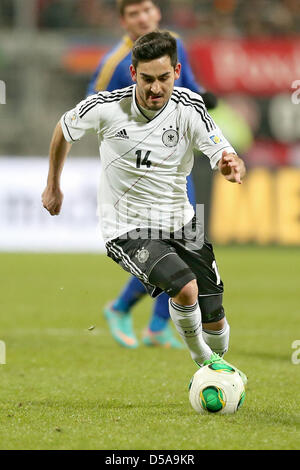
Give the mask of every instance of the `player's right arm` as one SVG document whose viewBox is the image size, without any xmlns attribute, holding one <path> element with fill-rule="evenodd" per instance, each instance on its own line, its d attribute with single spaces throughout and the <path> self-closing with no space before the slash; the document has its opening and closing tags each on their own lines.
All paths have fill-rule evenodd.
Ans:
<svg viewBox="0 0 300 470">
<path fill-rule="evenodd" d="M 42 195 L 42 201 L 43 207 L 47 209 L 51 215 L 59 215 L 63 200 L 63 194 L 60 188 L 60 178 L 67 155 L 70 150 L 72 142 L 78 141 L 88 132 L 97 132 L 99 128 L 99 109 L 101 98 L 96 95 L 92 96 L 82 101 L 73 109 L 64 114 L 59 122 L 56 126 L 51 141 L 49 159 L 49 168 L 46 188 Z"/>
<path fill-rule="evenodd" d="M 60 212 L 63 200 L 63 194 L 60 188 L 60 179 L 65 160 L 71 147 L 71 144 L 65 140 L 60 122 L 58 122 L 54 130 L 50 145 L 48 179 L 46 187 L 42 195 L 42 203 L 44 208 L 46 208 L 51 215 L 58 215 Z"/>
</svg>

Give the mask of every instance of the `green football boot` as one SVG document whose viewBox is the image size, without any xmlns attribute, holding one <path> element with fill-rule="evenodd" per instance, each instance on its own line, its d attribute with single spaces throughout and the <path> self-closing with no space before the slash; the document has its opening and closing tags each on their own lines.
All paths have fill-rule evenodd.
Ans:
<svg viewBox="0 0 300 470">
<path fill-rule="evenodd" d="M 113 309 L 111 303 L 104 308 L 103 312 L 106 319 L 108 323 L 111 333 L 113 337 L 118 343 L 124 347 L 133 349 L 138 347 L 138 341 L 133 330 L 131 314 L 129 313 L 124 313 Z"/>
<path fill-rule="evenodd" d="M 224 366 L 232 368 L 236 370 L 240 376 L 245 386 L 246 384 L 247 386 L 248 379 L 245 373 L 244 373 L 238 369 L 233 365 L 224 360 L 223 357 L 219 356 L 218 354 L 213 352 L 209 360 L 204 361 L 204 363 L 200 365 L 200 364 L 195 361 L 194 362 L 198 365 L 196 366 L 200 367 L 211 364 L 216 363 L 224 364 Z"/>
</svg>

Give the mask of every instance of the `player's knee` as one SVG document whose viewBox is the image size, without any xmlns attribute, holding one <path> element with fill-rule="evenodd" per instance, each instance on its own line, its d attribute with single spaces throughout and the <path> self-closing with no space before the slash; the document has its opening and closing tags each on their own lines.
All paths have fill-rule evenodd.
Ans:
<svg viewBox="0 0 300 470">
<path fill-rule="evenodd" d="M 195 279 L 190 281 L 182 287 L 178 294 L 173 298 L 174 302 L 180 305 L 192 305 L 196 303 L 198 296 L 198 287 L 197 282 Z"/>
<path fill-rule="evenodd" d="M 218 331 L 223 330 L 226 324 L 226 320 L 225 317 L 218 321 L 207 323 L 202 322 L 204 323 L 202 325 L 204 330 L 206 329 L 212 331 Z"/>
</svg>

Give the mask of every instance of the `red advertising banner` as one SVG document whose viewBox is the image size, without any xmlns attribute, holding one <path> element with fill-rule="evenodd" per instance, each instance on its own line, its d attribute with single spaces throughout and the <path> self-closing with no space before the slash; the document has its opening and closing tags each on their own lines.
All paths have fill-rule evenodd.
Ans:
<svg viewBox="0 0 300 470">
<path fill-rule="evenodd" d="M 277 39 L 272 38 L 245 40 L 240 39 L 236 40 L 228 39 L 202 40 L 204 39 L 195 40 L 190 44 L 189 53 L 193 69 L 199 81 L 211 90 L 217 93 L 243 92 L 248 94 L 268 96 L 291 89 L 292 84 L 296 79 L 300 79 L 300 36 L 299 38 Z"/>
<path fill-rule="evenodd" d="M 274 168 L 282 166 L 291 166 L 300 168 L 300 143 L 288 144 L 272 140 L 263 140 L 257 139 L 245 155 L 244 156 L 248 168 L 257 167 L 263 167 Z"/>
</svg>

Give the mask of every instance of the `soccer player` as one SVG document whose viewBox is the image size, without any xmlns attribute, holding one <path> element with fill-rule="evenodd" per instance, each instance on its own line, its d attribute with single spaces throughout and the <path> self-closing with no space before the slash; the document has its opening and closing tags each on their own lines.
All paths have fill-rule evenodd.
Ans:
<svg viewBox="0 0 300 470">
<path fill-rule="evenodd" d="M 201 97 L 188 89 L 174 86 L 175 81 L 181 74 L 181 65 L 177 60 L 177 42 L 168 32 L 152 32 L 138 39 L 133 48 L 130 70 L 134 85 L 112 92 L 100 92 L 82 101 L 73 109 L 65 113 L 55 128 L 50 147 L 49 170 L 47 184 L 42 196 L 43 205 L 53 216 L 60 213 L 63 196 L 60 186 L 60 177 L 66 157 L 72 143 L 80 139 L 88 132 L 97 133 L 102 167 L 98 198 L 100 223 L 108 255 L 124 269 L 139 278 L 153 298 L 163 291 L 170 296 L 169 311 L 176 328 L 189 350 L 192 358 L 199 367 L 224 359 L 220 357 L 227 351 L 229 342 L 229 328 L 222 303 L 223 284 L 218 271 L 212 245 L 205 240 L 201 218 L 195 216 L 194 210 L 187 197 L 186 178 L 193 166 L 193 150 L 201 151 L 209 158 L 212 169 L 217 169 L 228 181 L 240 184 L 246 172 L 244 162 L 237 155 L 207 112 Z M 239 371 L 243 381 L 247 381 L 246 375 Z"/>
<path fill-rule="evenodd" d="M 131 53 L 134 41 L 143 34 L 151 32 L 157 29 L 161 18 L 161 12 L 154 0 L 117 0 L 117 6 L 121 22 L 126 34 L 118 44 L 102 58 L 88 86 L 88 95 L 106 90 L 111 91 L 132 85 L 132 78 L 130 73 Z M 132 325 L 131 310 L 136 303 L 146 295 L 146 290 L 142 283 L 136 277 L 132 277 L 114 301 L 105 306 L 104 313 L 109 325 L 112 335 L 120 345 L 130 348 L 135 348 L 139 345 Z M 170 318 L 169 314 L 168 303 L 169 296 L 164 293 L 155 300 L 152 314 L 148 327 L 144 329 L 142 341 L 147 346 L 156 346 L 182 348 L 182 343 L 177 340 L 168 324 Z M 178 59 L 182 66 L 181 76 L 176 80 L 175 85 L 188 88 L 197 93 L 201 94 L 207 108 L 212 110 L 216 105 L 216 97 L 196 82 L 182 41 L 176 35 Z M 187 185 L 189 199 L 195 208 L 195 192 L 192 177 L 190 174 L 187 179 Z"/>
</svg>

